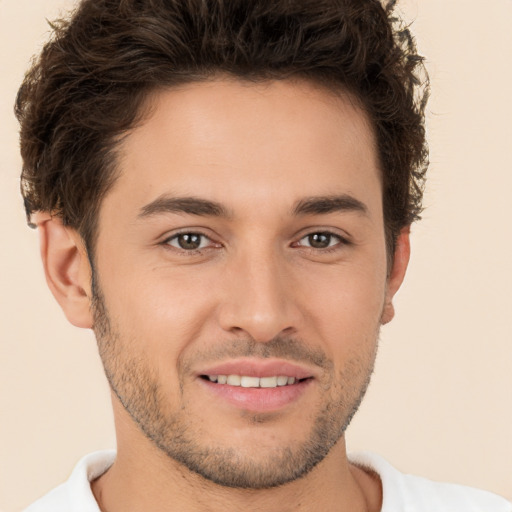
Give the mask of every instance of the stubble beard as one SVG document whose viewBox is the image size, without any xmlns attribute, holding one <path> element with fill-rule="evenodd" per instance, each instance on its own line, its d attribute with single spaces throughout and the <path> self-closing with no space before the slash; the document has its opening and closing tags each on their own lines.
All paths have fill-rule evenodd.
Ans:
<svg viewBox="0 0 512 512">
<path fill-rule="evenodd" d="M 100 289 L 95 285 L 93 302 L 94 330 L 106 376 L 113 391 L 124 408 L 146 437 L 166 455 L 189 470 L 216 484 L 227 487 L 243 489 L 266 489 L 283 485 L 303 477 L 325 458 L 344 433 L 360 405 L 369 385 L 375 362 L 378 332 L 377 326 L 372 352 L 351 359 L 337 378 L 330 372 L 329 398 L 314 419 L 310 433 L 306 440 L 299 442 L 291 440 L 288 446 L 274 447 L 266 457 L 256 460 L 242 454 L 234 448 L 202 443 L 200 431 L 187 416 L 186 403 L 171 413 L 167 405 L 169 401 L 154 371 L 144 360 L 130 357 L 123 349 L 120 333 L 112 324 Z M 237 349 L 239 356 L 256 355 L 266 357 L 282 357 L 285 352 L 300 353 L 303 360 L 307 358 L 316 364 L 330 365 L 324 353 L 312 353 L 300 341 L 288 338 L 279 338 L 265 344 L 259 344 L 250 340 L 242 340 L 243 349 Z"/>
</svg>

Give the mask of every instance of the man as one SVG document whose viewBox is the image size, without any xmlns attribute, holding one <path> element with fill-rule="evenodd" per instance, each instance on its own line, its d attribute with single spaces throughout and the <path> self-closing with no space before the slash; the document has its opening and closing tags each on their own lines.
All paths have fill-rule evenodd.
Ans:
<svg viewBox="0 0 512 512">
<path fill-rule="evenodd" d="M 93 454 L 79 463 L 70 480 L 28 510 L 178 510 L 182 511 L 234 509 L 247 510 L 512 510 L 507 501 L 485 492 L 403 476 L 376 455 L 347 457 L 344 433 L 367 389 L 375 358 L 379 328 L 394 317 L 392 300 L 404 277 L 409 257 L 409 225 L 419 217 L 426 160 L 423 121 L 422 65 L 407 31 L 395 27 L 390 12 L 374 1 L 296 2 L 94 0 L 82 2 L 70 21 L 62 23 L 23 83 L 17 102 L 24 165 L 22 183 L 29 221 L 40 229 L 42 255 L 48 284 L 71 324 L 93 329 L 112 392 L 118 444 L 117 453 Z"/>
</svg>

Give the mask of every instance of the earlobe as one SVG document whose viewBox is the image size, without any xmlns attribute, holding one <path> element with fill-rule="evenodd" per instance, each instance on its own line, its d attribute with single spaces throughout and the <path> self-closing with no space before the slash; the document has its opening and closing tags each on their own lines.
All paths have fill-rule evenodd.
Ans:
<svg viewBox="0 0 512 512">
<path fill-rule="evenodd" d="M 393 263 L 388 278 L 386 293 L 385 302 L 381 318 L 381 324 L 383 325 L 391 321 L 394 316 L 394 311 L 393 300 L 394 296 L 400 287 L 405 276 L 410 257 L 410 225 L 401 230 L 396 242 Z"/>
<path fill-rule="evenodd" d="M 37 224 L 40 236 L 40 250 L 48 286 L 70 322 L 77 327 L 92 328 L 93 321 L 90 307 L 91 299 L 90 283 L 91 279 L 91 270 L 86 250 L 78 233 L 74 230 L 63 225 L 62 220 L 54 216 L 49 219 Z"/>
</svg>

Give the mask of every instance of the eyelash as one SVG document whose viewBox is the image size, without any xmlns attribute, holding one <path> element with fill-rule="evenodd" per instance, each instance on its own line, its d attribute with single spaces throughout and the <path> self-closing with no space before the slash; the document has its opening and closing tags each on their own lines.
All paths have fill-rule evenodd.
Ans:
<svg viewBox="0 0 512 512">
<path fill-rule="evenodd" d="M 180 247 L 176 247 L 170 244 L 173 240 L 177 240 L 181 237 L 186 235 L 193 236 L 201 237 L 202 241 L 208 240 L 214 244 L 213 240 L 207 235 L 203 233 L 196 231 L 182 231 L 184 232 L 177 233 L 165 239 L 161 244 L 170 248 L 180 254 L 186 256 L 190 256 L 203 254 L 205 250 L 211 249 L 213 247 L 206 247 L 194 249 L 187 250 Z M 215 244 L 220 247 L 220 244 Z"/>
<path fill-rule="evenodd" d="M 338 234 L 327 231 L 315 231 L 308 233 L 299 239 L 299 242 L 315 235 L 321 235 L 326 236 L 330 238 L 329 243 L 334 239 L 338 240 L 334 245 L 323 248 L 317 248 L 309 246 L 302 246 L 302 248 L 315 253 L 321 252 L 323 254 L 335 252 L 341 249 L 342 247 L 350 245 L 350 242 L 345 238 Z"/>
<path fill-rule="evenodd" d="M 196 231 L 185 231 L 183 232 L 177 233 L 165 239 L 161 244 L 185 256 L 201 255 L 206 251 L 213 248 L 221 247 L 221 243 L 216 243 L 206 234 Z M 293 243 L 291 247 L 300 247 L 310 252 L 326 254 L 340 250 L 342 247 L 351 245 L 350 241 L 338 234 L 327 231 L 312 231 L 301 237 L 298 241 Z M 181 247 L 172 246 L 171 242 L 180 239 L 178 238 L 185 235 L 201 237 L 203 241 L 206 239 L 213 243 L 217 247 L 211 247 L 211 246 L 188 250 Z M 334 239 L 338 240 L 334 245 L 323 248 L 317 248 L 309 246 L 303 246 L 295 245 L 304 240 L 315 235 L 322 235 L 330 237 L 330 242 Z"/>
</svg>

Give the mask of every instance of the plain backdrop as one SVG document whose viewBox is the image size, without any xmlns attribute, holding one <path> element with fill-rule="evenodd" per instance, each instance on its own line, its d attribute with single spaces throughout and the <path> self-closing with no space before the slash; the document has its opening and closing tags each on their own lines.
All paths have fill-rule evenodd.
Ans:
<svg viewBox="0 0 512 512">
<path fill-rule="evenodd" d="M 431 165 L 423 221 L 413 227 L 413 253 L 408 276 L 396 300 L 397 317 L 384 328 L 375 375 L 364 404 L 347 432 L 348 449 L 378 451 L 402 471 L 488 489 L 512 500 L 512 105 L 511 94 L 512 72 L 512 0 L 408 0 L 401 3 L 402 16 L 412 25 L 421 53 L 425 54 L 432 81 L 432 96 L 428 109 L 428 130 L 431 152 Z M 17 511 L 65 479 L 75 463 L 86 452 L 115 446 L 108 390 L 91 332 L 69 326 L 45 284 L 38 252 L 37 233 L 26 227 L 19 189 L 20 159 L 18 155 L 17 126 L 11 110 L 15 94 L 32 54 L 38 51 L 49 32 L 46 21 L 74 3 L 69 0 L 0 0 L 0 421 L 0 511 Z"/>
</svg>

